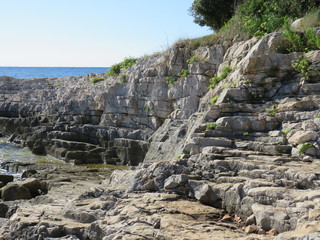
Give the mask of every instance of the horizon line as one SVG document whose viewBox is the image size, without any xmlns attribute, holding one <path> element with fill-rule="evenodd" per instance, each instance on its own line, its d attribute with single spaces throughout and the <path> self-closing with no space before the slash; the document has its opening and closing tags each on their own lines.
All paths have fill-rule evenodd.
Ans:
<svg viewBox="0 0 320 240">
<path fill-rule="evenodd" d="M 22 69 L 22 67 L 26 68 L 25 67 L 31 68 L 35 67 L 33 68 L 64 68 L 62 67 L 69 68 L 109 68 L 111 67 L 99 66 L 88 66 L 84 67 L 80 66 L 0 66 L 1 67 L 18 67 L 16 68 L 21 67 Z"/>
</svg>

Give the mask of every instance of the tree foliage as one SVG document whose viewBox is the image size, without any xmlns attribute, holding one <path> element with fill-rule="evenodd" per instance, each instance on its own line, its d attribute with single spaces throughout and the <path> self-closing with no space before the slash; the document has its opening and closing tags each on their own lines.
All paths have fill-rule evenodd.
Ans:
<svg viewBox="0 0 320 240">
<path fill-rule="evenodd" d="M 302 16 L 313 8 L 320 7 L 320 0 L 267 0 L 269 1 L 261 0 L 194 0 L 194 1 L 190 10 L 195 22 L 202 26 L 208 26 L 215 30 L 221 29 L 229 20 L 233 18 L 235 14 L 238 15 L 243 24 L 244 29 L 253 35 L 262 36 L 266 33 L 272 32 L 281 27 L 287 18 L 298 18 Z"/>
<path fill-rule="evenodd" d="M 237 4 L 241 0 L 195 0 L 192 5 L 190 10 L 191 14 L 194 18 L 194 22 L 195 22 L 202 26 L 210 26 L 213 30 L 217 30 L 221 28 L 225 23 L 231 19 L 235 12 Z"/>
</svg>

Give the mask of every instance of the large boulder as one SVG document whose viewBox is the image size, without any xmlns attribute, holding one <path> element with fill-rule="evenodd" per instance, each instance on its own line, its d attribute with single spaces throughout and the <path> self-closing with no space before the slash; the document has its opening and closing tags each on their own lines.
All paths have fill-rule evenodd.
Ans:
<svg viewBox="0 0 320 240">
<path fill-rule="evenodd" d="M 18 185 L 19 184 L 11 184 L 6 186 L 2 189 L 2 191 L 1 196 L 4 201 L 11 201 L 23 199 L 31 199 L 32 197 L 30 191 L 26 187 Z"/>
</svg>

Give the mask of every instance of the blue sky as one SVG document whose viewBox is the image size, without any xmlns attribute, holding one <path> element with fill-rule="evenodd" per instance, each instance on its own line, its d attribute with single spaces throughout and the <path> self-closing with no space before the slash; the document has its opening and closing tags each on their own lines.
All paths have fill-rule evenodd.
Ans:
<svg viewBox="0 0 320 240">
<path fill-rule="evenodd" d="M 179 39 L 197 37 L 213 33 L 208 28 L 197 26 L 189 14 L 188 10 L 192 4 L 192 0 L 99 0 L 0 0 L 0 7 L 1 11 L 0 18 L 1 39 L 0 50 L 0 66 L 48 66 L 105 67 L 121 61 L 124 57 L 133 56 L 137 57 L 163 50 Z"/>
</svg>

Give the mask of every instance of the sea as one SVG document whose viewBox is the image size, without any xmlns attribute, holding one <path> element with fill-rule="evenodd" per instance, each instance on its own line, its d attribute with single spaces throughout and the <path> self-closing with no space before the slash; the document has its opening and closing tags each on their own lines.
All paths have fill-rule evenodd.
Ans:
<svg viewBox="0 0 320 240">
<path fill-rule="evenodd" d="M 63 77 L 80 76 L 84 76 L 91 73 L 105 73 L 110 69 L 107 67 L 0 67 L 0 76 L 8 76 L 21 79 L 42 78 L 58 78 Z"/>
</svg>

